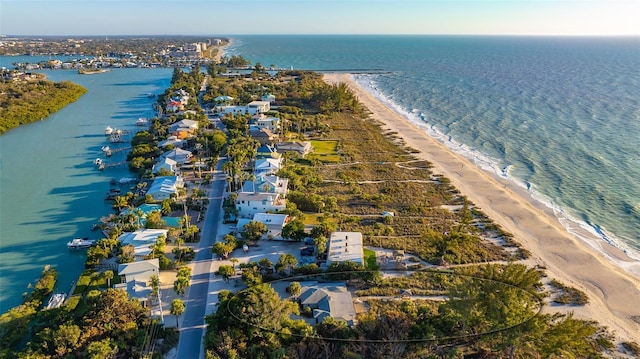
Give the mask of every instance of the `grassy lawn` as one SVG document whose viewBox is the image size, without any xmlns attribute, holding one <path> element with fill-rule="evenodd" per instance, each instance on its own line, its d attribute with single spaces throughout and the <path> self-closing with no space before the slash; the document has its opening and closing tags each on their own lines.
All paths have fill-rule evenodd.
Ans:
<svg viewBox="0 0 640 359">
<path fill-rule="evenodd" d="M 374 269 L 378 268 L 377 264 L 375 251 L 368 249 L 364 249 L 364 259 L 365 265 L 367 269 Z"/>
<path fill-rule="evenodd" d="M 340 157 L 337 152 L 338 141 L 332 140 L 323 141 L 317 140 L 312 140 L 311 143 L 314 149 L 312 153 L 307 157 L 310 159 L 317 159 L 323 162 L 328 163 L 336 163 L 340 162 Z"/>
<path fill-rule="evenodd" d="M 79 276 L 76 287 L 74 290 L 73 295 L 82 294 L 95 289 L 107 289 L 107 282 L 105 277 L 101 274 L 92 269 L 87 269 Z M 120 283 L 120 277 L 114 272 L 114 276 L 111 281 L 111 285 Z"/>
</svg>

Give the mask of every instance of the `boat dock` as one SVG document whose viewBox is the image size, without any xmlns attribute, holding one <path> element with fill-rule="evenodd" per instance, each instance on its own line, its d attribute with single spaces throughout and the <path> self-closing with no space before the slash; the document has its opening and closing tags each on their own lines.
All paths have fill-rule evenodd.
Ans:
<svg viewBox="0 0 640 359">
<path fill-rule="evenodd" d="M 128 166 L 126 161 L 121 161 L 123 162 L 119 162 L 105 163 L 103 162 L 98 165 L 98 169 L 102 171 L 109 168 L 122 167 Z"/>
</svg>

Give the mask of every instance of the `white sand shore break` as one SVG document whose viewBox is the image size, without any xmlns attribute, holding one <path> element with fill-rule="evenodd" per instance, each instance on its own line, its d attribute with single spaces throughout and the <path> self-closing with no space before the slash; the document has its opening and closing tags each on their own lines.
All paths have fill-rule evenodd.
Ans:
<svg viewBox="0 0 640 359">
<path fill-rule="evenodd" d="M 621 340 L 636 341 L 640 338 L 640 264 L 631 260 L 614 247 L 606 248 L 606 244 L 599 245 L 604 252 L 599 251 L 568 233 L 558 220 L 543 205 L 534 202 L 530 195 L 506 180 L 478 168 L 466 159 L 452 151 L 412 123 L 383 104 L 354 81 L 351 74 L 324 74 L 325 81 L 329 83 L 345 83 L 351 88 L 359 99 L 372 113 L 370 117 L 384 124 L 385 129 L 396 132 L 408 146 L 419 151 L 417 156 L 432 163 L 436 174 L 442 174 L 473 203 L 507 231 L 514 235 L 514 239 L 531 252 L 532 256 L 530 263 L 536 263 L 546 268 L 547 275 L 587 293 L 590 300 L 589 304 L 570 308 L 576 318 L 595 320 L 612 330 Z M 545 311 L 551 312 L 557 309 L 546 306 Z"/>
</svg>

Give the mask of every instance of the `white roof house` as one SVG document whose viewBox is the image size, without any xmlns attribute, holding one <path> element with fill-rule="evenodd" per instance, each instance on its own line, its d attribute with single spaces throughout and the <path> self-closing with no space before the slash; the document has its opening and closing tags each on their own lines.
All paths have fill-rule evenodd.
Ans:
<svg viewBox="0 0 640 359">
<path fill-rule="evenodd" d="M 289 216 L 285 214 L 256 213 L 253 217 L 253 221 L 258 222 L 265 224 L 267 228 L 267 232 L 262 236 L 262 239 L 266 239 L 283 240 L 282 234 L 282 230 L 285 225 L 289 222 Z"/>
<path fill-rule="evenodd" d="M 340 283 L 319 283 L 313 282 L 309 283 L 301 282 L 302 290 L 298 298 L 303 308 L 309 307 L 313 310 L 313 314 L 316 324 L 321 322 L 327 317 L 345 320 L 349 326 L 355 325 L 356 317 L 356 313 L 351 294 L 347 289 L 345 285 Z"/>
<path fill-rule="evenodd" d="M 174 174 L 177 168 L 177 162 L 174 160 L 170 158 L 163 158 L 153 167 L 152 172 L 153 174 L 160 172 L 161 169 L 164 169 Z"/>
<path fill-rule="evenodd" d="M 143 306 L 145 306 L 152 292 L 150 284 L 151 276 L 159 276 L 159 259 L 154 259 L 129 263 L 119 265 L 118 274 L 123 281 L 113 287 L 117 289 L 124 289 L 128 294 L 130 298 L 134 298 L 139 300 Z"/>
<path fill-rule="evenodd" d="M 270 111 L 270 101 L 253 101 L 248 104 L 247 105 L 248 112 L 253 114 L 258 113 L 262 113 Z"/>
<path fill-rule="evenodd" d="M 184 119 L 182 120 L 174 123 L 169 126 L 168 128 L 170 132 L 177 132 L 181 130 L 190 132 L 198 129 L 198 122 L 193 120 L 190 120 Z"/>
<path fill-rule="evenodd" d="M 156 243 L 159 236 L 162 235 L 167 235 L 168 231 L 167 229 L 146 229 L 133 232 L 126 232 L 119 237 L 118 238 L 122 245 L 132 245 L 134 248 L 134 254 L 136 259 L 140 260 L 151 253 L 151 247 Z"/>
<path fill-rule="evenodd" d="M 310 153 L 313 149 L 311 143 L 307 141 L 301 142 L 280 142 L 275 145 L 278 152 L 283 153 L 289 151 L 297 152 L 300 156 L 304 157 L 306 154 Z"/>
<path fill-rule="evenodd" d="M 182 165 L 189 162 L 193 156 L 192 152 L 178 148 L 174 148 L 174 149 L 166 152 L 159 157 L 162 158 L 169 158 L 177 162 L 178 164 Z"/>
<path fill-rule="evenodd" d="M 241 192 L 237 194 L 236 203 L 236 207 L 238 211 L 238 216 L 246 218 L 252 218 L 257 213 L 275 212 L 286 209 L 286 203 L 284 199 L 281 199 L 279 195 L 274 193 L 253 193 Z"/>
<path fill-rule="evenodd" d="M 333 232 L 330 236 L 328 244 L 328 248 L 327 265 L 336 262 L 338 263 L 348 261 L 354 262 L 360 264 L 364 264 L 363 239 L 361 232 Z"/>
<path fill-rule="evenodd" d="M 147 191 L 147 194 L 152 196 L 153 200 L 160 201 L 171 198 L 172 195 L 178 195 L 178 189 L 184 187 L 184 183 L 182 177 L 178 176 L 159 176 L 161 177 L 156 177 L 154 181 Z"/>
<path fill-rule="evenodd" d="M 254 167 L 254 172 L 256 176 L 263 174 L 274 174 L 280 170 L 282 166 L 282 158 L 264 158 L 256 160 Z"/>
<path fill-rule="evenodd" d="M 258 174 L 254 182 L 248 180 L 243 183 L 242 192 L 250 192 L 273 193 L 279 194 L 281 198 L 286 198 L 288 191 L 288 178 L 282 178 L 274 175 L 262 174 Z"/>
<path fill-rule="evenodd" d="M 178 139 L 177 136 L 169 136 L 166 140 L 158 142 L 158 147 L 162 148 L 171 145 L 175 147 L 179 147 L 181 148 L 186 145 L 186 141 L 182 139 Z"/>
<path fill-rule="evenodd" d="M 261 116 L 253 119 L 251 124 L 255 125 L 257 128 L 262 129 L 267 129 L 273 133 L 278 133 L 280 126 L 280 119 L 275 117 L 271 117 Z"/>
</svg>

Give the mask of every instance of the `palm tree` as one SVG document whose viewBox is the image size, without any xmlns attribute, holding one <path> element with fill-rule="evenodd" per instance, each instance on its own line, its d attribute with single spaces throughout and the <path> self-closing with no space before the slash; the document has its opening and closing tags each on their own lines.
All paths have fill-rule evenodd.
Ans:
<svg viewBox="0 0 640 359">
<path fill-rule="evenodd" d="M 179 316 L 183 314 L 185 310 L 185 305 L 183 301 L 179 298 L 175 298 L 171 303 L 170 313 L 176 317 L 176 326 L 178 329 L 179 325 Z"/>
<path fill-rule="evenodd" d="M 150 277 L 150 286 L 152 289 L 152 295 L 157 298 L 158 298 L 159 290 L 160 283 L 159 278 L 157 275 L 154 275 Z"/>
<path fill-rule="evenodd" d="M 235 271 L 235 266 L 236 264 L 239 260 L 236 258 L 231 258 L 230 261 L 232 262 L 232 266 L 234 273 Z"/>
<path fill-rule="evenodd" d="M 111 280 L 112 280 L 114 276 L 114 272 L 112 270 L 108 270 L 103 273 L 104 276 L 107 281 L 108 288 L 111 288 Z"/>
</svg>

